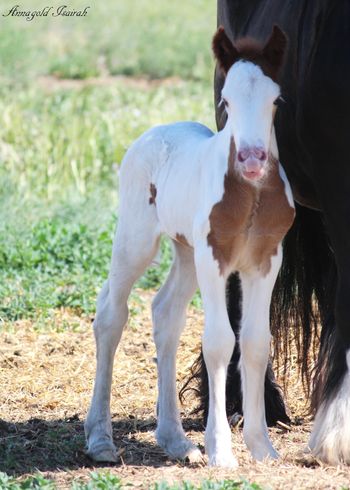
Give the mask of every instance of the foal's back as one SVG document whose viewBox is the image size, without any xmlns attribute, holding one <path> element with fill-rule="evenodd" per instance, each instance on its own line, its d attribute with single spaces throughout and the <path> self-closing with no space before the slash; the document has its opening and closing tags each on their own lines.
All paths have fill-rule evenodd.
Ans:
<svg viewBox="0 0 350 490">
<path fill-rule="evenodd" d="M 131 146 L 128 150 L 123 160 L 121 168 L 121 178 L 123 178 L 123 174 L 128 172 L 128 167 L 140 171 L 142 166 L 150 177 L 157 176 L 161 169 L 165 164 L 169 165 L 186 166 L 188 173 L 195 163 L 194 155 L 200 151 L 202 144 L 208 141 L 214 134 L 209 128 L 202 124 L 195 122 L 186 121 L 169 124 L 156 126 L 143 133 Z"/>
</svg>

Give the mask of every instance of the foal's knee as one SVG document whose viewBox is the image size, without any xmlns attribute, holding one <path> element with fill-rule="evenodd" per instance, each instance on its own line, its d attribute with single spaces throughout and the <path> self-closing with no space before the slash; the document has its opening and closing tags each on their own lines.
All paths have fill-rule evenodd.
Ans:
<svg viewBox="0 0 350 490">
<path fill-rule="evenodd" d="M 156 326 L 162 323 L 166 315 L 166 310 L 168 309 L 162 300 L 158 293 L 154 299 L 151 307 L 153 324 Z"/>
<path fill-rule="evenodd" d="M 117 295 L 112 295 L 110 290 L 108 281 L 106 281 L 99 295 L 97 302 L 97 307 L 95 319 L 93 325 L 95 336 L 97 338 L 105 334 L 109 336 L 114 334 L 118 335 L 125 325 L 127 323 L 129 310 L 126 302 L 119 299 Z"/>
<path fill-rule="evenodd" d="M 219 361 L 227 365 L 231 358 L 235 344 L 235 335 L 229 323 L 225 328 L 205 328 L 202 341 L 203 351 L 206 363 L 211 362 L 215 363 Z"/>
<path fill-rule="evenodd" d="M 170 348 L 177 348 L 179 332 L 177 327 L 180 321 L 182 324 L 182 313 L 174 311 L 174 308 L 171 303 L 160 300 L 156 297 L 152 304 L 153 335 L 153 337 L 159 353 L 160 354 L 159 350 Z"/>
<path fill-rule="evenodd" d="M 263 331 L 260 332 L 252 329 L 242 330 L 240 338 L 240 345 L 241 355 L 244 361 L 248 362 L 253 365 L 259 365 L 263 363 L 267 362 L 269 356 L 270 344 L 270 340 L 271 336 L 269 332 Z"/>
<path fill-rule="evenodd" d="M 166 290 L 161 289 L 155 297 L 152 303 L 152 318 L 155 329 L 162 325 L 166 322 L 173 322 L 177 320 L 183 319 L 185 312 L 185 308 L 181 305 L 176 302 L 176 298 L 172 296 L 168 295 Z"/>
<path fill-rule="evenodd" d="M 152 311 L 153 331 L 153 335 L 154 341 L 158 349 L 163 345 L 165 340 L 164 332 L 165 324 L 164 326 L 165 313 L 159 304 L 155 300 L 152 304 Z"/>
</svg>

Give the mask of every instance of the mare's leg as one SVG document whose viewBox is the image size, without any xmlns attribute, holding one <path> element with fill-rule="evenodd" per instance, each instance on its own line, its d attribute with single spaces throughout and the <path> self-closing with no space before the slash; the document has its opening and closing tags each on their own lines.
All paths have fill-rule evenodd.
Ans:
<svg viewBox="0 0 350 490">
<path fill-rule="evenodd" d="M 204 358 L 208 372 L 209 386 L 209 408 L 205 438 L 205 443 L 210 465 L 230 467 L 237 467 L 237 462 L 232 452 L 231 441 L 231 433 L 226 414 L 225 394 L 227 369 L 235 344 L 235 336 L 231 328 L 226 307 L 226 278 L 220 272 L 218 263 L 213 257 L 212 251 L 204 243 L 195 249 L 195 259 L 198 281 L 202 296 L 205 316 L 205 325 L 202 343 Z"/>
<path fill-rule="evenodd" d="M 85 430 L 88 446 L 88 453 L 95 461 L 116 461 L 117 457 L 112 438 L 112 430 L 110 412 L 110 401 L 112 374 L 114 355 L 122 334 L 123 329 L 128 319 L 128 311 L 127 300 L 132 286 L 152 260 L 157 252 L 159 241 L 159 234 L 155 208 L 142 205 L 142 210 L 135 208 L 135 203 L 130 199 L 130 207 L 132 215 L 124 213 L 122 208 L 113 248 L 111 267 L 108 279 L 104 285 L 98 298 L 96 316 L 94 322 L 94 329 L 97 353 L 97 365 L 94 389 L 90 408 L 85 425 Z"/>
<path fill-rule="evenodd" d="M 277 459 L 278 455 L 274 450 L 268 436 L 265 412 L 264 393 L 264 387 L 265 375 L 269 357 L 270 341 L 269 311 L 272 292 L 281 263 L 282 257 L 281 246 L 277 254 L 271 258 L 271 270 L 265 277 L 255 274 L 241 273 L 243 301 L 242 323 L 240 336 L 241 358 L 241 371 L 243 398 L 243 404 L 244 426 L 243 433 L 245 441 L 254 458 L 260 461 L 268 456 Z"/>
<path fill-rule="evenodd" d="M 176 356 L 180 335 L 185 324 L 186 316 L 186 308 L 197 287 L 197 283 L 192 248 L 175 243 L 176 253 L 171 271 L 167 280 L 156 296 L 152 306 L 154 330 L 154 338 L 157 350 L 158 388 L 158 399 L 157 410 L 158 420 L 156 434 L 157 442 L 167 453 L 171 458 L 182 459 L 188 457 L 192 462 L 201 459 L 201 451 L 186 438 L 180 419 L 177 403 L 176 380 Z"/>
<path fill-rule="evenodd" d="M 343 463 L 350 465 L 350 327 L 350 303 L 349 299 L 350 285 L 350 219 L 349 210 L 350 178 L 346 179 L 347 194 L 341 192 L 342 182 L 344 173 L 340 170 L 334 171 L 339 180 L 338 187 L 334 186 L 335 191 L 331 193 L 333 202 L 329 204 L 330 210 L 326 218 L 337 269 L 336 279 L 331 282 L 331 286 L 335 292 L 335 301 L 334 314 L 329 317 L 330 325 L 324 328 L 326 332 L 324 344 L 321 348 L 318 361 L 318 372 L 317 385 L 314 385 L 314 390 L 319 390 L 319 402 L 309 443 L 309 447 L 317 458 L 328 464 L 337 465 Z M 332 293 L 328 293 L 327 301 L 331 297 Z M 334 161 L 334 165 L 339 162 Z"/>
</svg>

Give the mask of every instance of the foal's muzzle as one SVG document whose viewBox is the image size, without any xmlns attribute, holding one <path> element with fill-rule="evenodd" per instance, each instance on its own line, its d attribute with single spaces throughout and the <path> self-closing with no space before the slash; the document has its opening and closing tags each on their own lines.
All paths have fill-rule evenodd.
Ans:
<svg viewBox="0 0 350 490">
<path fill-rule="evenodd" d="M 245 147 L 240 149 L 237 155 L 238 160 L 240 164 L 242 173 L 245 178 L 249 180 L 258 180 L 264 175 L 265 171 L 264 165 L 265 165 L 267 158 L 267 154 L 263 147 L 254 147 Z"/>
</svg>

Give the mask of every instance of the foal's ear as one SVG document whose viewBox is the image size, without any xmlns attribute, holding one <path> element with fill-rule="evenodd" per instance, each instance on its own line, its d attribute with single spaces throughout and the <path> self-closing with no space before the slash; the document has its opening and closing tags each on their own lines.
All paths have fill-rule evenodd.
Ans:
<svg viewBox="0 0 350 490">
<path fill-rule="evenodd" d="M 272 33 L 263 50 L 263 56 L 271 65 L 277 69 L 282 65 L 283 60 L 285 52 L 287 45 L 287 37 L 285 33 L 275 24 L 273 27 Z"/>
<path fill-rule="evenodd" d="M 238 58 L 239 56 L 238 50 L 236 49 L 231 41 L 228 37 L 225 32 L 224 27 L 220 26 L 215 34 L 213 38 L 212 44 L 212 48 L 220 68 L 224 72 L 225 76 L 230 68 Z"/>
</svg>

